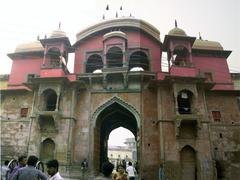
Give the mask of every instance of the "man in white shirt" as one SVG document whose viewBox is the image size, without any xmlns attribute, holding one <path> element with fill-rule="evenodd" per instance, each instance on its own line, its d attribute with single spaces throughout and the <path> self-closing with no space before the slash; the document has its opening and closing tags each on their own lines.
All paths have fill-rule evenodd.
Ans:
<svg viewBox="0 0 240 180">
<path fill-rule="evenodd" d="M 47 171 L 50 176 L 51 177 L 47 180 L 64 180 L 61 176 L 59 172 L 58 173 L 59 164 L 57 160 L 56 159 L 52 159 L 54 160 L 51 160 L 46 163 L 47 167 Z"/>
<path fill-rule="evenodd" d="M 128 174 L 129 180 L 135 180 L 135 175 L 136 171 L 134 167 L 133 167 L 131 162 L 128 163 L 128 168 L 127 166 L 126 170 Z"/>
</svg>

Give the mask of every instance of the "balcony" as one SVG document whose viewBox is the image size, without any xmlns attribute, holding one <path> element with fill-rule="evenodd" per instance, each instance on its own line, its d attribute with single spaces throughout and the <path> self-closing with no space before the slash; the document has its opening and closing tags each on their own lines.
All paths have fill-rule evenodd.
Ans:
<svg viewBox="0 0 240 180">
<path fill-rule="evenodd" d="M 201 119 L 203 118 L 202 115 L 199 115 L 195 113 L 193 114 L 177 114 L 174 119 L 175 119 L 175 132 L 177 137 L 181 136 L 180 135 L 181 130 L 183 130 L 184 129 L 182 125 L 185 124 L 192 125 L 196 131 L 194 134 L 196 135 L 194 136 L 198 136 L 198 130 L 201 129 L 200 124 Z"/>
<path fill-rule="evenodd" d="M 174 65 L 170 67 L 170 75 L 173 76 L 189 77 L 197 77 L 199 74 L 199 69 L 198 71 L 195 67 L 187 66 L 174 66 Z"/>
<path fill-rule="evenodd" d="M 38 120 L 39 128 L 41 133 L 57 133 L 58 131 L 56 124 L 57 124 L 56 121 L 57 118 L 53 116 L 49 115 L 40 115 L 38 116 Z"/>
<path fill-rule="evenodd" d="M 43 77 L 61 77 L 67 75 L 65 74 L 69 74 L 69 72 L 66 66 L 63 62 L 61 64 L 60 62 L 56 63 L 56 61 L 50 60 L 52 62 L 48 64 L 43 64 L 41 67 L 40 75 L 41 79 Z"/>
</svg>

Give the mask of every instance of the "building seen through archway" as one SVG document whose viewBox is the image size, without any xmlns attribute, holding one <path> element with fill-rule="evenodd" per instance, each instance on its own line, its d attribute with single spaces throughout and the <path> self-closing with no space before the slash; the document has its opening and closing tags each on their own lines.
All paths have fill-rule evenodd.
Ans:
<svg viewBox="0 0 240 180">
<path fill-rule="evenodd" d="M 109 161 L 115 165 L 116 168 L 118 166 L 116 165 L 122 164 L 126 165 L 128 162 L 132 162 L 134 165 L 137 161 L 137 152 L 136 141 L 134 135 L 128 130 L 125 128 L 121 127 L 112 131 L 109 136 L 108 143 L 108 157 Z"/>
</svg>

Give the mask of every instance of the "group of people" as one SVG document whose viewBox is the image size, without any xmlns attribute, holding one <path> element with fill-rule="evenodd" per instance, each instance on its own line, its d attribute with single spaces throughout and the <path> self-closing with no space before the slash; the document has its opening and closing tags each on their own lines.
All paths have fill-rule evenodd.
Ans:
<svg viewBox="0 0 240 180">
<path fill-rule="evenodd" d="M 9 161 L 5 161 L 4 166 L 1 167 L 1 180 L 32 180 L 36 179 L 45 180 L 64 180 L 61 176 L 58 170 L 59 166 L 58 160 L 54 159 L 50 160 L 46 163 L 48 176 L 38 169 L 36 167 L 38 160 L 39 159 L 35 156 L 29 156 L 27 159 L 27 156 L 20 156 L 18 159 L 18 164 L 12 169 L 8 168 Z M 116 169 L 116 172 L 113 172 L 114 168 L 114 165 L 108 161 L 102 164 L 102 175 L 96 178 L 96 180 L 135 180 L 135 179 L 137 172 L 136 170 L 133 166 L 131 162 L 128 162 L 127 168 L 124 164 L 119 164 Z M 85 162 L 80 165 L 86 167 L 88 166 L 88 165 L 86 160 Z"/>
<path fill-rule="evenodd" d="M 96 178 L 96 180 L 135 180 L 135 179 L 137 172 L 135 168 L 133 167 L 131 162 L 128 162 L 128 166 L 126 168 L 123 164 L 119 164 L 116 169 L 116 172 L 113 172 L 114 166 L 113 164 L 108 161 L 104 163 L 103 162 L 102 169 L 102 175 Z"/>
<path fill-rule="evenodd" d="M 63 179 L 59 173 L 58 171 L 59 165 L 58 161 L 55 159 L 49 160 L 46 164 L 47 168 L 47 172 L 49 176 L 49 177 L 46 175 L 41 171 L 36 168 L 36 165 L 38 161 L 38 158 L 35 156 L 29 156 L 27 159 L 27 156 L 20 156 L 18 159 L 18 165 L 13 168 L 15 169 L 11 169 L 7 167 L 7 165 L 9 162 L 10 161 L 5 161 L 5 166 L 2 166 L 1 169 L 1 180 L 31 180 L 35 179 L 46 180 L 63 180 Z"/>
</svg>

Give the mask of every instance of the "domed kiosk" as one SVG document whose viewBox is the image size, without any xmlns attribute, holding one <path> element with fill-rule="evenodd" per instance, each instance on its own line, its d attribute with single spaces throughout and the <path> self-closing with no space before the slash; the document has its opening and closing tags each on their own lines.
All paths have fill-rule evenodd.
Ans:
<svg viewBox="0 0 240 180">
<path fill-rule="evenodd" d="M 41 42 L 37 40 L 37 41 L 25 43 L 20 44 L 16 47 L 15 52 L 15 53 L 30 52 L 43 51 L 44 49 L 41 43 L 39 43 Z"/>
</svg>

